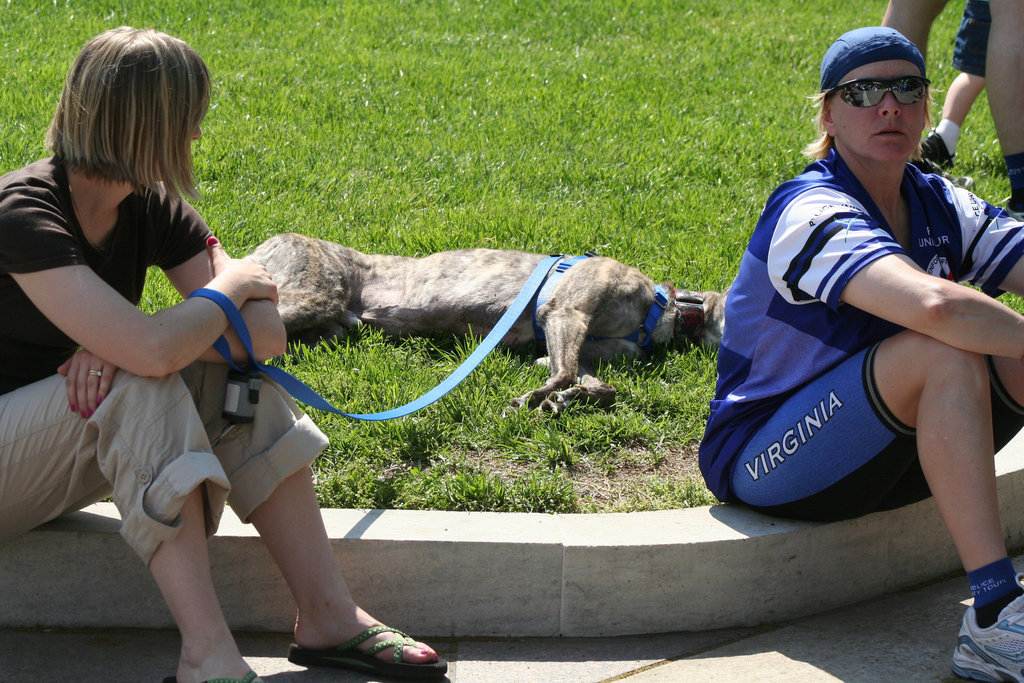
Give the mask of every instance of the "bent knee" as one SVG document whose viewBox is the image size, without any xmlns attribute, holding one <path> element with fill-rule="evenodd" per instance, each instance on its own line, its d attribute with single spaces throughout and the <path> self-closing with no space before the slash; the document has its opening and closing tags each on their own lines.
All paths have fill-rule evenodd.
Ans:
<svg viewBox="0 0 1024 683">
<path fill-rule="evenodd" d="M 880 345 L 876 362 L 876 370 L 879 363 L 885 363 L 904 375 L 918 375 L 932 376 L 936 374 L 976 376 L 988 378 L 988 372 L 985 355 L 955 347 L 933 337 L 912 331 L 905 331 L 885 341 Z"/>
<path fill-rule="evenodd" d="M 131 415 L 138 419 L 147 416 L 151 419 L 163 415 L 177 414 L 177 419 L 181 418 L 182 414 L 192 414 L 196 411 L 193 397 L 188 387 L 177 372 L 163 377 L 142 377 L 123 370 L 119 370 L 103 403 L 97 411 L 109 415 L 116 410 L 124 416 Z"/>
<path fill-rule="evenodd" d="M 168 375 L 159 377 L 150 377 L 136 375 L 119 368 L 112 384 L 110 393 L 121 392 L 130 396 L 142 393 L 158 393 L 171 397 L 189 393 L 186 385 L 179 373 L 172 373 Z"/>
<path fill-rule="evenodd" d="M 957 348 L 928 336 L 913 332 L 903 332 L 881 343 L 875 356 L 872 371 L 875 386 L 883 402 L 896 417 L 906 424 L 915 426 L 919 401 L 926 392 L 953 393 L 964 400 L 986 396 L 990 390 L 989 370 L 984 355 Z"/>
<path fill-rule="evenodd" d="M 874 377 L 883 395 L 908 391 L 912 393 L 918 392 L 927 384 L 936 384 L 970 396 L 974 392 L 988 391 L 989 376 L 984 354 L 955 347 L 927 335 L 906 331 L 886 340 L 880 346 L 874 362 Z"/>
</svg>

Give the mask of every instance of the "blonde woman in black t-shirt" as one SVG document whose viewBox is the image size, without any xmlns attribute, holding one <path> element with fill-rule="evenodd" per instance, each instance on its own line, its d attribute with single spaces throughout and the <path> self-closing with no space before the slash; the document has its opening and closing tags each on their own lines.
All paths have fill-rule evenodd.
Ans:
<svg viewBox="0 0 1024 683">
<path fill-rule="evenodd" d="M 148 316 L 137 308 L 148 267 L 159 266 L 184 298 L 200 287 L 217 290 L 238 306 L 253 336 L 255 354 L 260 361 L 285 351 L 285 334 L 276 310 L 276 287 L 260 264 L 229 258 L 198 213 L 182 198 L 195 196 L 190 151 L 209 103 L 210 79 L 201 58 L 183 42 L 155 31 L 118 28 L 87 43 L 72 67 L 46 141 L 54 156 L 0 177 L 0 376 L 0 542 L 111 494 L 122 516 L 122 535 L 151 571 L 180 629 L 182 645 L 176 679 L 183 682 L 222 678 L 257 680 L 237 649 L 213 591 L 205 538 L 217 528 L 225 500 L 264 537 L 298 604 L 293 654 L 295 661 L 417 677 L 442 676 L 447 666 L 432 649 L 382 625 L 355 604 L 339 572 L 314 497 L 309 465 L 328 441 L 280 388 L 265 379 L 252 423 L 231 428 L 221 416 L 228 367 L 211 344 L 224 334 L 238 360 L 247 358 L 219 306 L 206 298 L 192 298 Z"/>
</svg>

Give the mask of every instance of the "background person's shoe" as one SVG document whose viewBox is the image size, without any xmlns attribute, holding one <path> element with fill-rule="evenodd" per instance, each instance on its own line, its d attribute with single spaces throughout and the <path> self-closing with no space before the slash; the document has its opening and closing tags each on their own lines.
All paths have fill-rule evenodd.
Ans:
<svg viewBox="0 0 1024 683">
<path fill-rule="evenodd" d="M 921 157 L 920 159 L 912 160 L 911 164 L 918 168 L 921 172 L 926 173 L 939 175 L 953 183 L 955 185 L 964 189 L 971 190 L 974 186 L 973 178 L 969 176 L 954 176 L 944 170 L 932 161 Z"/>
<path fill-rule="evenodd" d="M 950 154 L 942 137 L 933 129 L 921 142 L 921 156 L 943 170 L 948 170 L 953 167 L 955 156 Z"/>
</svg>

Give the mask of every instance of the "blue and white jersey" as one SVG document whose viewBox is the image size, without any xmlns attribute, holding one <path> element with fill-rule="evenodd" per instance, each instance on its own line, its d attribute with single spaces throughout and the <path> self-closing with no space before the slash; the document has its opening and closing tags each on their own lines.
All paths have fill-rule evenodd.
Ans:
<svg viewBox="0 0 1024 683">
<path fill-rule="evenodd" d="M 700 467 L 710 490 L 721 500 L 733 499 L 728 482 L 734 461 L 750 437 L 789 395 L 857 352 L 900 331 L 901 327 L 839 301 L 845 286 L 862 267 L 888 254 L 907 254 L 894 237 L 878 207 L 834 150 L 826 159 L 809 165 L 798 177 L 781 185 L 769 198 L 753 234 L 727 299 L 724 336 L 719 351 L 717 387 L 699 456 Z M 900 187 L 910 206 L 910 257 L 925 273 L 975 285 L 993 297 L 1000 294 L 999 286 L 1024 251 L 1024 224 L 937 175 L 924 174 L 908 164 Z"/>
</svg>

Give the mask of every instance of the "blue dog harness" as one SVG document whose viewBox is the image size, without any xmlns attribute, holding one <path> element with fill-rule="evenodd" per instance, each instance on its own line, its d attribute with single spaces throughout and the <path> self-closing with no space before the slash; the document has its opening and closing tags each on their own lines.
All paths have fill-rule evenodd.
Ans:
<svg viewBox="0 0 1024 683">
<path fill-rule="evenodd" d="M 588 335 L 586 339 L 593 341 L 615 339 L 621 339 L 632 342 L 637 342 L 643 351 L 650 351 L 653 346 L 653 339 L 652 332 L 669 301 L 669 297 L 661 285 L 655 285 L 655 295 L 653 303 L 649 309 L 641 326 L 631 334 L 623 337 L 607 337 Z M 547 302 L 555 285 L 570 267 L 584 259 L 596 256 L 594 252 L 587 252 L 583 255 L 567 258 L 559 261 L 549 272 L 537 296 L 533 312 L 533 324 L 536 341 L 542 341 L 546 339 L 544 332 L 537 319 L 537 311 L 543 304 Z M 643 341 L 639 342 L 641 331 L 646 334 Z"/>
</svg>

